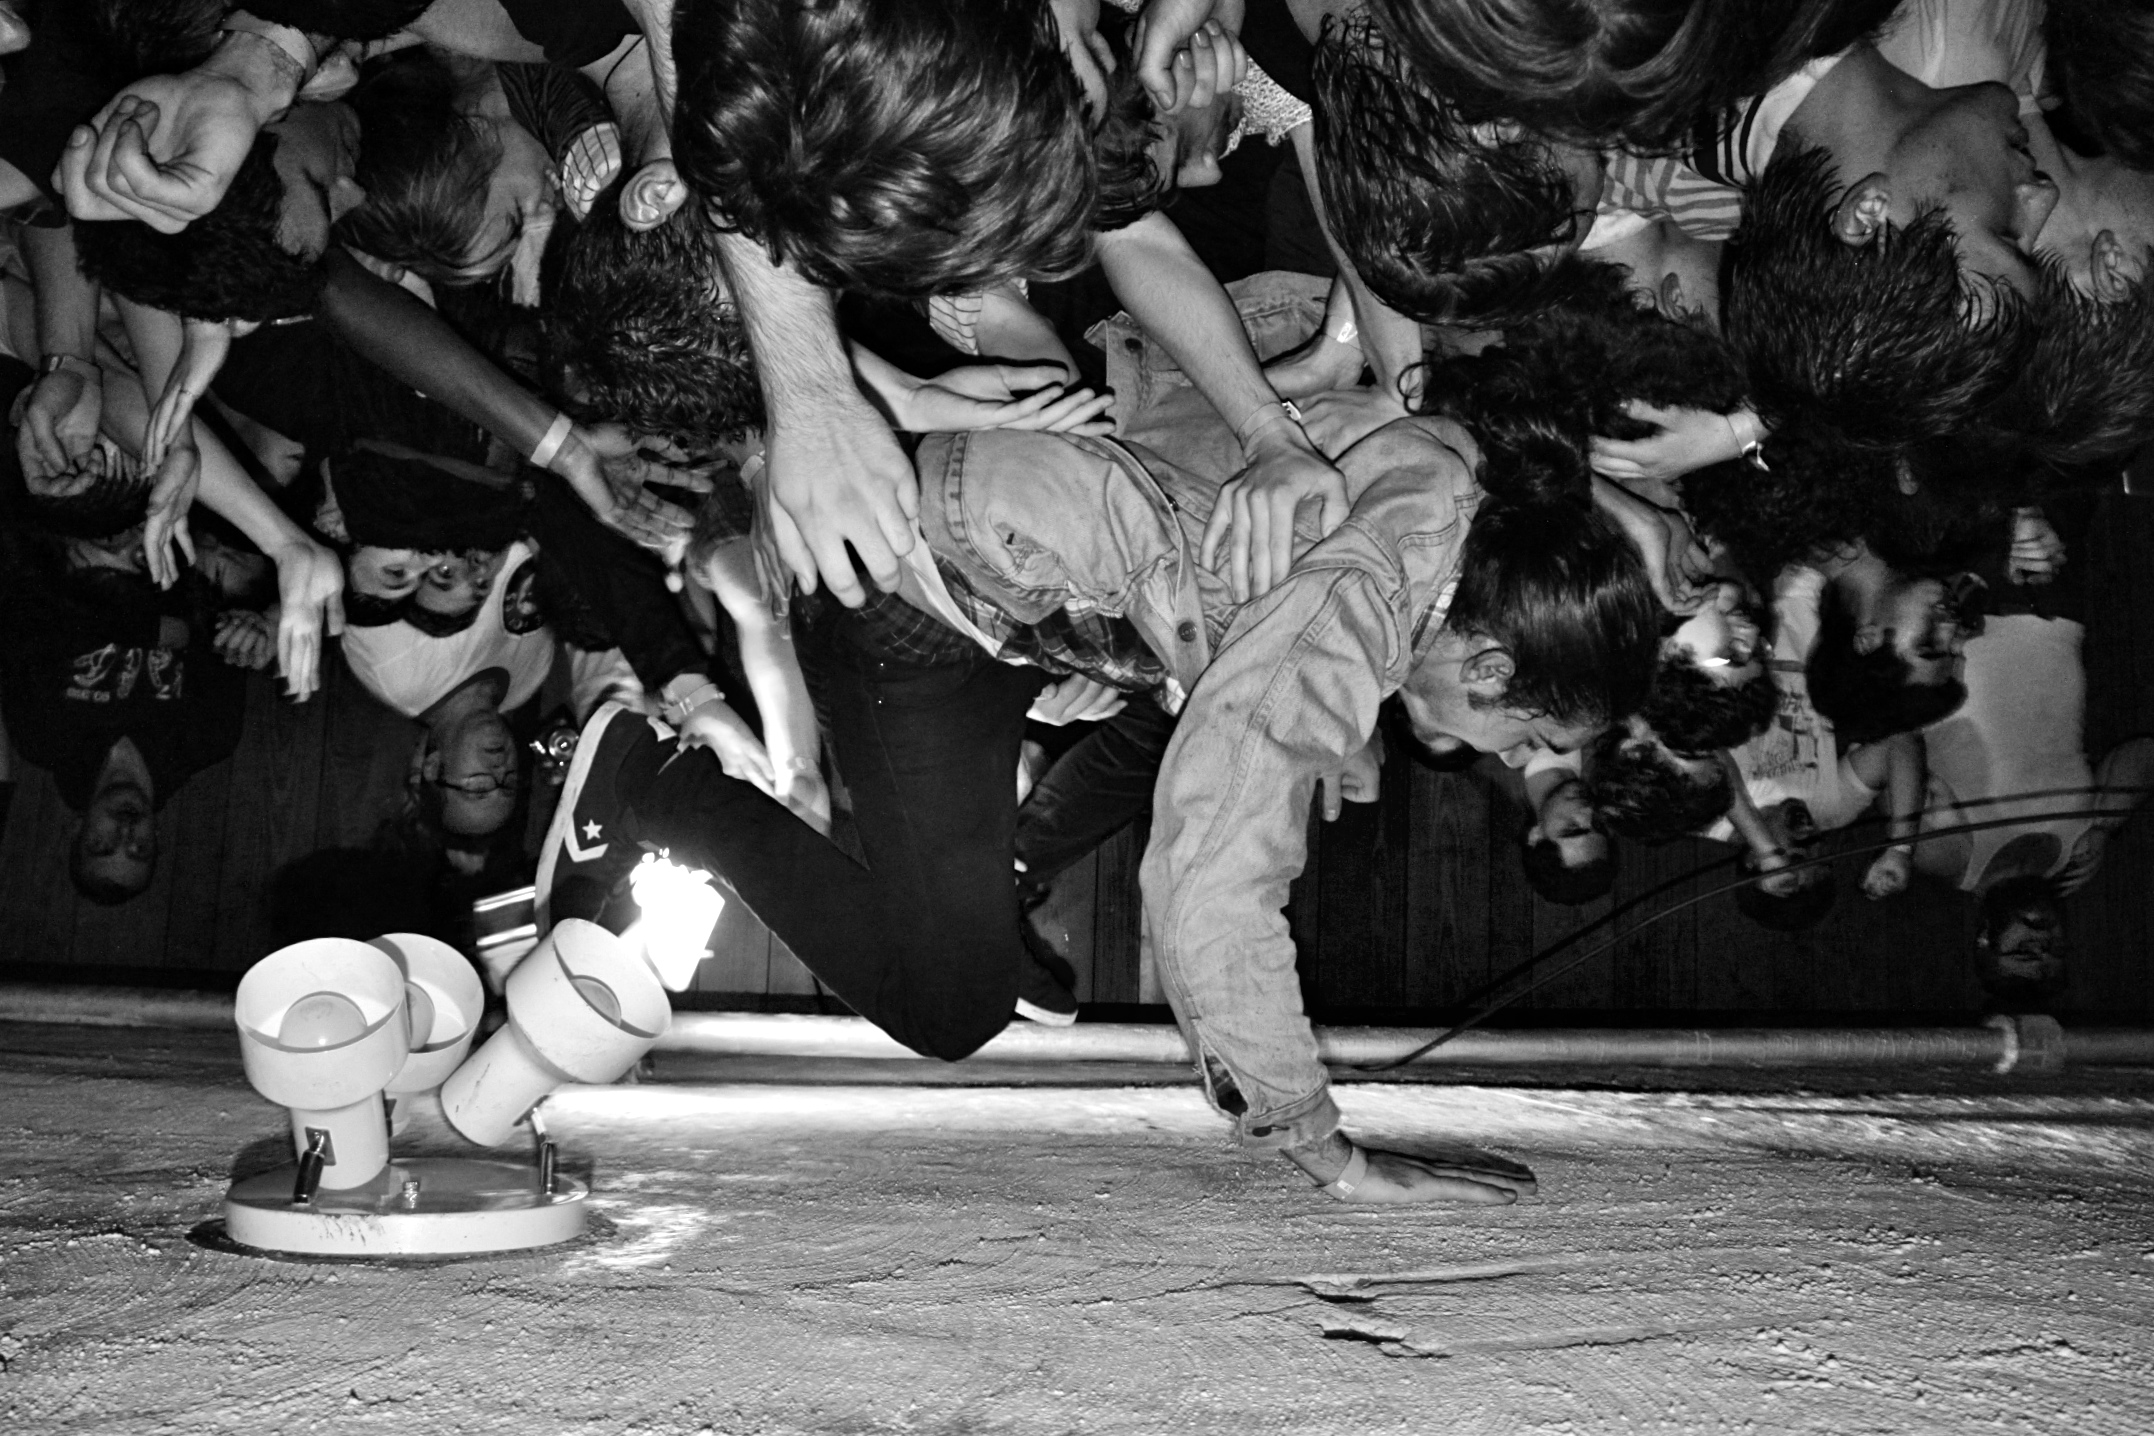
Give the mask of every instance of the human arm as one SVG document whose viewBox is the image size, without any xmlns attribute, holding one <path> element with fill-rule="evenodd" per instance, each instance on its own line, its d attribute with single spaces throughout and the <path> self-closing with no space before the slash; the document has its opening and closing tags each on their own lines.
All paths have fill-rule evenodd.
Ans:
<svg viewBox="0 0 2154 1436">
<path fill-rule="evenodd" d="M 761 245 L 741 235 L 722 235 L 721 254 L 754 356 L 769 418 L 766 433 L 770 536 L 782 562 L 807 593 L 821 580 L 841 603 L 855 608 L 865 600 L 848 545 L 880 589 L 894 590 L 899 580 L 900 560 L 914 545 L 918 502 L 918 479 L 887 424 L 860 393 L 836 327 L 834 297 L 771 260 Z"/>
<path fill-rule="evenodd" d="M 831 798 L 819 768 L 820 732 L 788 621 L 772 617 L 749 542 L 742 540 L 719 544 L 697 577 L 707 585 L 733 620 L 737 632 L 742 663 L 763 722 L 764 743 L 773 777 L 775 797 L 821 832 L 829 831 Z"/>
<path fill-rule="evenodd" d="M 1192 64 L 1189 47 L 1210 42 L 1201 38 L 1211 23 L 1231 34 L 1240 32 L 1246 0 L 1149 0 L 1140 14 L 1130 42 L 1138 78 L 1160 114 L 1171 114 L 1186 105 L 1205 107 L 1221 87 L 1209 66 Z M 1238 70 L 1224 88 L 1239 82 L 1243 73 Z"/>
<path fill-rule="evenodd" d="M 1292 562 L 1295 516 L 1304 502 L 1317 504 L 1316 536 L 1327 536 L 1343 522 L 1348 510 L 1345 481 L 1282 406 L 1266 380 L 1233 303 L 1170 220 L 1156 212 L 1099 238 L 1099 256 L 1116 297 L 1237 433 L 1248 467 L 1222 488 L 1201 546 L 1200 562 L 1225 572 L 1237 599 L 1263 594 L 1284 577 Z"/>
<path fill-rule="evenodd" d="M 1659 425 L 1659 432 L 1642 439 L 1620 440 L 1597 436 L 1591 440 L 1590 461 L 1595 471 L 1619 482 L 1673 481 L 1702 468 L 1751 454 L 1758 454 L 1768 431 L 1755 411 L 1745 408 L 1724 414 L 1708 409 L 1681 407 L 1661 408 L 1635 400 L 1625 407 L 1632 418 Z"/>
<path fill-rule="evenodd" d="M 205 394 L 229 352 L 232 331 L 222 322 L 187 320 L 183 324 L 183 341 L 180 356 L 149 418 L 140 457 L 144 467 L 153 470 L 161 465 L 165 452 L 190 419 L 196 402 Z"/>
<path fill-rule="evenodd" d="M 1419 396 L 1409 390 L 1411 375 L 1424 356 L 1420 323 L 1383 303 L 1364 282 L 1331 231 L 1331 222 L 1322 198 L 1313 124 L 1292 130 L 1290 138 L 1324 237 L 1338 270 L 1338 279 L 1346 288 L 1357 343 L 1378 388 L 1388 395 L 1406 398 Z M 1336 323 L 1327 303 L 1327 330 Z"/>
<path fill-rule="evenodd" d="M 1327 297 L 1325 314 L 1319 329 L 1301 347 L 1266 364 L 1266 379 L 1281 397 L 1297 401 L 1355 384 L 1366 365 L 1350 289 L 1343 275 L 1334 277 Z"/>
<path fill-rule="evenodd" d="M 1887 803 L 1889 835 L 1894 844 L 1876 855 L 1866 870 L 1862 883 L 1864 894 L 1874 900 L 1896 895 L 1905 889 L 1913 873 L 1913 843 L 1918 835 L 1927 791 L 1926 753 L 1920 733 L 1903 733 L 1857 748 L 1848 756 L 1854 775 L 1868 787 L 1883 789 Z"/>
<path fill-rule="evenodd" d="M 20 244 L 33 281 L 37 342 L 41 361 L 60 356 L 57 367 L 41 374 L 26 405 L 17 439 L 18 455 L 27 478 L 47 478 L 66 471 L 86 457 L 97 436 L 103 396 L 102 375 L 96 364 L 99 290 L 78 268 L 72 224 L 55 226 L 25 225 L 20 230 Z"/>
<path fill-rule="evenodd" d="M 2007 576 L 2010 582 L 2019 585 L 2040 585 L 2050 583 L 2066 561 L 2066 546 L 2039 507 L 2027 506 L 2013 510 L 2010 550 L 2007 565 Z"/>
<path fill-rule="evenodd" d="M 859 381 L 898 430 L 919 433 L 1005 428 L 1105 435 L 1112 432 L 1112 422 L 1104 417 L 1113 396 L 1095 395 L 1087 388 L 1067 388 L 1056 365 L 983 364 L 959 366 L 927 380 L 908 374 L 861 344 L 848 343 Z"/>
</svg>

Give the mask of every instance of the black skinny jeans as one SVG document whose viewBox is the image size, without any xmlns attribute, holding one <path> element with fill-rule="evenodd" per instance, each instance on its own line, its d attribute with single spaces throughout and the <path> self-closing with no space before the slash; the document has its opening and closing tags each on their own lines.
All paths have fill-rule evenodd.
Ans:
<svg viewBox="0 0 2154 1436">
<path fill-rule="evenodd" d="M 1040 670 L 997 663 L 982 655 L 928 667 L 872 656 L 836 633 L 825 641 L 825 680 L 831 743 L 852 801 L 865 867 L 747 783 L 727 777 L 707 751 L 673 757 L 669 746 L 624 766 L 618 780 L 637 838 L 670 848 L 675 860 L 721 873 L 762 921 L 852 1009 L 913 1050 L 950 1061 L 966 1057 L 1009 1023 L 1024 952 L 1012 860 L 1016 823 L 1015 774 L 1027 709 L 1050 678 Z"/>
<path fill-rule="evenodd" d="M 1161 761 L 1177 723 L 1150 694 L 1131 695 L 1123 711 L 1094 728 L 1059 758 L 1039 780 L 1018 812 L 1014 855 L 1026 865 L 1018 880 L 1028 902 L 1041 898 L 1053 879 L 1133 820 L 1149 813 Z"/>
</svg>

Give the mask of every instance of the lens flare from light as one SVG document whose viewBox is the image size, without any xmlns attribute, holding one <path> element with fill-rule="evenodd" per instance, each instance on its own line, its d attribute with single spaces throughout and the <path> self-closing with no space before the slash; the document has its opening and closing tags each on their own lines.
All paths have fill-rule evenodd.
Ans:
<svg viewBox="0 0 2154 1436">
<path fill-rule="evenodd" d="M 724 898 L 710 885 L 708 872 L 678 866 L 662 854 L 647 854 L 630 875 L 631 891 L 642 913 L 634 932 L 642 939 L 645 955 L 666 989 L 682 991 L 692 982 L 724 904 Z"/>
</svg>

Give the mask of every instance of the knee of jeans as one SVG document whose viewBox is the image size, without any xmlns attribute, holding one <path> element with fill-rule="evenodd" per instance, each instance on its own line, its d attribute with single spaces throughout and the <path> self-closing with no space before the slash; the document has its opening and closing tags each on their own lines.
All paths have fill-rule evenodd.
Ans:
<svg viewBox="0 0 2154 1436">
<path fill-rule="evenodd" d="M 971 1056 L 1008 1025 L 1014 1012 L 1014 998 L 997 1013 L 983 1007 L 952 1018 L 945 1016 L 919 1033 L 916 1041 L 907 1043 L 923 1055 L 954 1063 Z"/>
</svg>

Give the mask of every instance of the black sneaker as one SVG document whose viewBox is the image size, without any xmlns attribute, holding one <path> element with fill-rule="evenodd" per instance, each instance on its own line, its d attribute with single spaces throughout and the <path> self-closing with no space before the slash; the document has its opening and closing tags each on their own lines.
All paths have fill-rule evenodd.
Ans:
<svg viewBox="0 0 2154 1436">
<path fill-rule="evenodd" d="M 1026 917 L 1021 919 L 1021 934 L 1026 953 L 1020 972 L 1019 994 L 1015 1006 L 1016 1014 L 1041 1025 L 1068 1026 L 1076 1022 L 1078 1006 L 1074 993 L 1075 973 L 1071 964 L 1052 948 Z"/>
<path fill-rule="evenodd" d="M 630 833 L 616 831 L 624 805 L 614 781 L 624 762 L 642 747 L 673 743 L 674 730 L 656 719 L 611 701 L 599 705 L 583 728 L 542 848 L 536 875 L 536 925 L 542 937 L 556 921 L 572 915 L 598 921 L 610 895 L 643 854 Z"/>
</svg>

